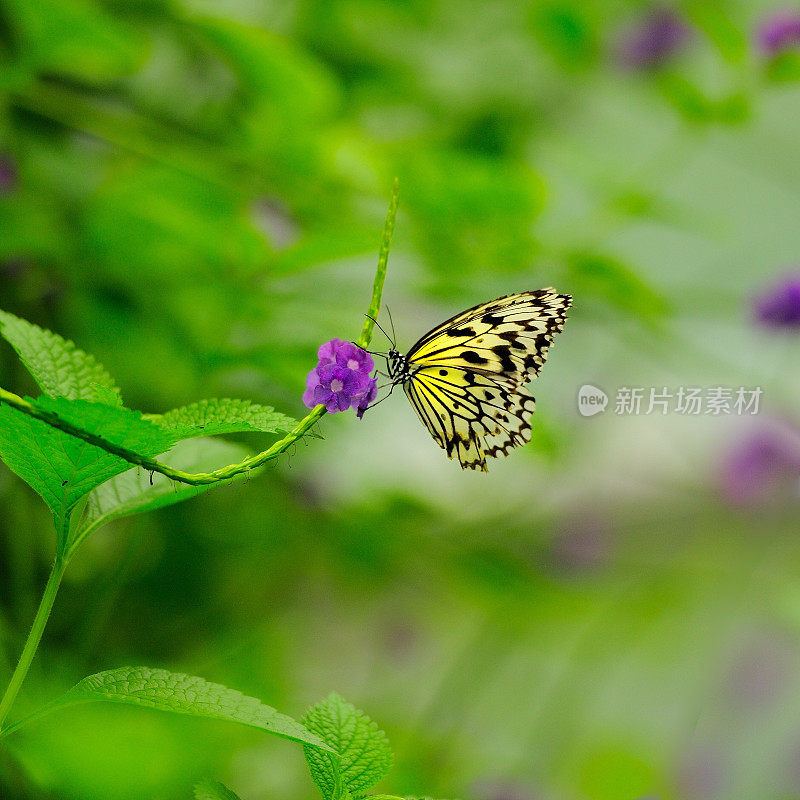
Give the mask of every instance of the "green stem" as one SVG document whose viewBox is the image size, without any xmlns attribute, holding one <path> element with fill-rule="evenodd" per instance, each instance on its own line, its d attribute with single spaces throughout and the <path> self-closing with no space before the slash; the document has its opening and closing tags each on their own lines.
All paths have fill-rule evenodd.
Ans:
<svg viewBox="0 0 800 800">
<path fill-rule="evenodd" d="M 210 484 L 229 479 L 259 467 L 280 455 L 306 434 L 327 411 L 323 405 L 317 406 L 288 434 L 265 451 L 239 462 L 205 473 L 188 473 L 108 441 L 65 420 L 30 401 L 0 387 L 0 403 L 5 403 L 19 411 L 115 455 L 150 472 L 157 472 L 172 480 L 191 485 Z M 390 246 L 396 218 L 399 190 L 395 179 L 391 200 L 385 221 L 370 305 L 357 344 L 363 348 L 369 347 L 375 322 L 369 317 L 377 317 L 380 309 L 383 286 L 385 280 Z"/>
<path fill-rule="evenodd" d="M 374 328 L 374 320 L 379 316 L 383 286 L 385 280 L 388 262 L 388 258 L 394 229 L 399 199 L 399 181 L 395 177 L 389 206 L 385 220 L 371 301 L 357 344 L 363 348 L 367 348 L 371 340 Z"/>
<path fill-rule="evenodd" d="M 325 406 L 319 406 L 314 409 L 288 434 L 265 451 L 242 461 L 207 473 L 188 473 L 108 441 L 61 418 L 56 414 L 41 408 L 33 402 L 0 388 L 0 401 L 24 413 L 117 456 L 148 471 L 160 473 L 173 480 L 192 485 L 210 484 L 231 478 L 260 466 L 281 454 L 306 433 L 325 412 Z"/>
<path fill-rule="evenodd" d="M 0 732 L 30 667 L 35 655 L 52 608 L 68 561 L 59 555 L 55 560 L 38 609 L 18 662 L 7 688 L 0 702 Z"/>
</svg>

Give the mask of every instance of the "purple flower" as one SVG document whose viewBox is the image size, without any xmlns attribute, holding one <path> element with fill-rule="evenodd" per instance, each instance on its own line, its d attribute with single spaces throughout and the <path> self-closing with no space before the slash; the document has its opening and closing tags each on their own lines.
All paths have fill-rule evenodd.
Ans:
<svg viewBox="0 0 800 800">
<path fill-rule="evenodd" d="M 371 356 L 364 350 L 351 342 L 336 338 L 320 346 L 318 350 L 319 365 L 336 363 L 343 367 L 356 371 L 371 372 L 374 366 Z"/>
<path fill-rule="evenodd" d="M 758 505 L 770 500 L 797 493 L 800 476 L 800 430 L 784 422 L 773 421 L 749 432 L 733 446 L 723 459 L 720 476 L 723 493 L 733 504 L 747 506 Z"/>
<path fill-rule="evenodd" d="M 377 380 L 374 378 L 370 378 L 366 389 L 360 398 L 358 398 L 355 406 L 358 419 L 363 418 L 365 412 L 369 406 L 375 399 L 377 395 Z"/>
<path fill-rule="evenodd" d="M 320 383 L 319 375 L 316 367 L 308 373 L 306 380 L 306 389 L 302 396 L 303 403 L 309 408 L 314 408 L 317 404 L 315 400 L 315 391 Z"/>
<path fill-rule="evenodd" d="M 787 50 L 800 45 L 800 12 L 785 10 L 774 13 L 763 22 L 757 34 L 757 42 L 760 49 L 768 56 L 775 56 Z"/>
<path fill-rule="evenodd" d="M 332 364 L 337 362 L 337 354 L 340 347 L 345 344 L 342 340 L 335 338 L 319 347 L 317 355 L 319 360 L 318 367 L 327 364 Z"/>
<path fill-rule="evenodd" d="M 351 342 L 341 342 L 337 348 L 336 357 L 337 364 L 357 372 L 361 371 L 368 374 L 374 369 L 374 363 L 372 357 L 364 350 Z"/>
<path fill-rule="evenodd" d="M 800 273 L 786 277 L 754 302 L 754 314 L 756 321 L 765 327 L 776 329 L 800 329 Z"/>
<path fill-rule="evenodd" d="M 618 59 L 623 66 L 633 69 L 645 69 L 658 66 L 681 49 L 689 38 L 691 30 L 675 10 L 665 7 L 651 9 L 636 25 L 626 32 L 618 43 L 617 50 Z"/>
<path fill-rule="evenodd" d="M 335 364 L 327 364 L 317 368 L 319 383 L 314 388 L 314 405 L 324 404 L 329 413 L 333 413 L 347 410 L 353 403 L 354 397 L 362 395 L 367 379 L 364 375 Z"/>
<path fill-rule="evenodd" d="M 374 366 L 372 358 L 366 351 L 350 342 L 334 339 L 320 346 L 318 353 L 318 364 L 307 376 L 303 402 L 310 409 L 322 403 L 331 414 L 351 408 L 356 409 L 358 417 L 362 418 L 365 410 L 374 400 L 377 393 L 377 381 L 369 376 Z"/>
<path fill-rule="evenodd" d="M 17 183 L 18 176 L 16 166 L 9 156 L 5 154 L 0 154 L 0 196 L 5 196 L 11 193 L 14 189 Z"/>
</svg>

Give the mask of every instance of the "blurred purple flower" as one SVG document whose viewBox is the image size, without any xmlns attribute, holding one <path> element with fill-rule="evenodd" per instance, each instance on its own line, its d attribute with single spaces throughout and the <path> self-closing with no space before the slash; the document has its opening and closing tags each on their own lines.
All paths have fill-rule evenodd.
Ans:
<svg viewBox="0 0 800 800">
<path fill-rule="evenodd" d="M 251 217 L 256 227 L 277 250 L 282 250 L 293 244 L 300 237 L 300 229 L 290 210 L 283 201 L 276 197 L 258 197 L 251 206 Z"/>
<path fill-rule="evenodd" d="M 636 69 L 645 69 L 655 67 L 663 63 L 683 47 L 691 34 L 691 30 L 676 10 L 666 7 L 657 7 L 649 11 L 638 23 L 624 34 L 617 45 L 617 56 L 620 63 L 627 68 Z"/>
<path fill-rule="evenodd" d="M 746 506 L 757 505 L 774 498 L 797 493 L 800 476 L 800 430 L 786 423 L 773 421 L 751 432 L 734 444 L 723 459 L 720 476 L 722 492 L 733 504 Z"/>
<path fill-rule="evenodd" d="M 785 10 L 776 12 L 763 21 L 757 34 L 757 42 L 760 49 L 768 56 L 775 56 L 786 50 L 796 47 L 800 44 L 800 12 L 796 11 Z"/>
<path fill-rule="evenodd" d="M 728 690 L 735 705 L 751 713 L 757 709 L 775 701 L 792 675 L 796 674 L 798 663 L 798 654 L 793 642 L 779 630 L 769 631 L 763 630 L 755 633 L 751 641 L 744 644 L 731 665 L 728 681 Z"/>
<path fill-rule="evenodd" d="M 16 167 L 14 163 L 8 155 L 4 154 L 0 154 L 0 196 L 5 196 L 11 193 L 16 186 L 18 175 Z"/>
<path fill-rule="evenodd" d="M 613 536 L 609 521 L 598 515 L 591 513 L 577 515 L 563 523 L 557 532 L 551 546 L 550 563 L 559 572 L 566 575 L 580 575 L 601 569 L 608 560 L 612 546 Z"/>
<path fill-rule="evenodd" d="M 356 409 L 358 417 L 362 418 L 365 410 L 374 400 L 377 393 L 377 381 L 369 376 L 374 366 L 373 358 L 364 350 L 351 342 L 343 341 L 337 338 L 320 346 L 318 353 L 318 364 L 307 376 L 303 402 L 310 409 L 322 403 L 331 414 L 351 408 Z"/>
<path fill-rule="evenodd" d="M 800 273 L 787 276 L 754 302 L 754 315 L 757 322 L 765 327 L 776 329 L 800 329 Z"/>
<path fill-rule="evenodd" d="M 726 774 L 730 772 L 730 766 L 724 759 L 717 746 L 711 747 L 694 744 L 681 757 L 676 781 L 678 785 L 679 795 L 694 800 L 710 800 L 725 796 L 723 792 Z"/>
<path fill-rule="evenodd" d="M 481 781 L 475 785 L 470 793 L 480 800 L 535 800 L 540 794 L 525 784 L 502 779 L 495 781 L 489 780 Z"/>
</svg>

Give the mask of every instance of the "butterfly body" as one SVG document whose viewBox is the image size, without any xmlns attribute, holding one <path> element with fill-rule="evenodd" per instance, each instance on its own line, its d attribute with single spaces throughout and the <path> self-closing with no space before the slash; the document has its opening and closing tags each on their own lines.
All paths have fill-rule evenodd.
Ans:
<svg viewBox="0 0 800 800">
<path fill-rule="evenodd" d="M 388 375 L 393 384 L 405 384 L 413 376 L 409 367 L 408 358 L 400 353 L 394 347 L 387 352 L 387 363 Z"/>
<path fill-rule="evenodd" d="M 552 288 L 503 296 L 476 306 L 453 317 L 426 334 L 403 356 L 393 347 L 387 355 L 388 375 L 393 384 L 402 386 L 411 404 L 434 439 L 446 452 L 449 458 L 458 458 L 462 468 L 488 472 L 486 457 L 506 456 L 510 449 L 530 441 L 530 419 L 536 403 L 524 386 L 542 367 L 554 335 L 562 330 L 571 296 L 558 294 Z"/>
</svg>

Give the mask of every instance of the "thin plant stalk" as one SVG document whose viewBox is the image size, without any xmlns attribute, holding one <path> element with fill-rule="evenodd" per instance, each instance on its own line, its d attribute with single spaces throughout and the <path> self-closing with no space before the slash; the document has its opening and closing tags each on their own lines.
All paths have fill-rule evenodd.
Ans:
<svg viewBox="0 0 800 800">
<path fill-rule="evenodd" d="M 13 674 L 0 703 L 0 733 L 1 735 L 4 723 L 33 661 L 54 603 L 68 560 L 59 555 L 55 560 L 30 631 Z"/>
<path fill-rule="evenodd" d="M 326 412 L 324 405 L 318 405 L 288 434 L 265 451 L 236 463 L 205 473 L 188 473 L 108 441 L 69 422 L 25 399 L 0 387 L 0 402 L 100 448 L 150 472 L 157 472 L 174 481 L 190 485 L 211 484 L 230 479 L 259 467 L 279 456 L 307 433 Z M 374 325 L 373 319 L 378 316 L 386 273 L 389 251 L 396 217 L 399 192 L 396 180 L 384 226 L 377 269 L 369 308 L 357 344 L 366 349 L 371 341 Z M 147 416 L 157 422 L 158 416 Z"/>
<path fill-rule="evenodd" d="M 288 434 L 265 451 L 242 461 L 207 473 L 187 473 L 109 442 L 62 419 L 55 414 L 40 408 L 33 403 L 0 387 L 0 400 L 18 410 L 152 472 L 158 472 L 175 481 L 195 485 L 221 482 L 258 467 L 284 452 L 294 443 L 304 436 L 326 412 L 325 405 L 318 405 Z M 13 674 L 0 702 L 0 739 L 10 729 L 3 726 L 31 666 L 48 620 L 67 564 L 83 536 L 68 549 L 60 550 L 56 557 L 32 626 Z M 378 316 L 386 273 L 389 252 L 397 211 L 399 191 L 396 179 L 384 227 L 370 305 L 358 341 L 359 346 L 366 348 L 370 343 L 374 325 L 373 318 Z M 68 531 L 68 520 L 61 527 Z"/>
</svg>

